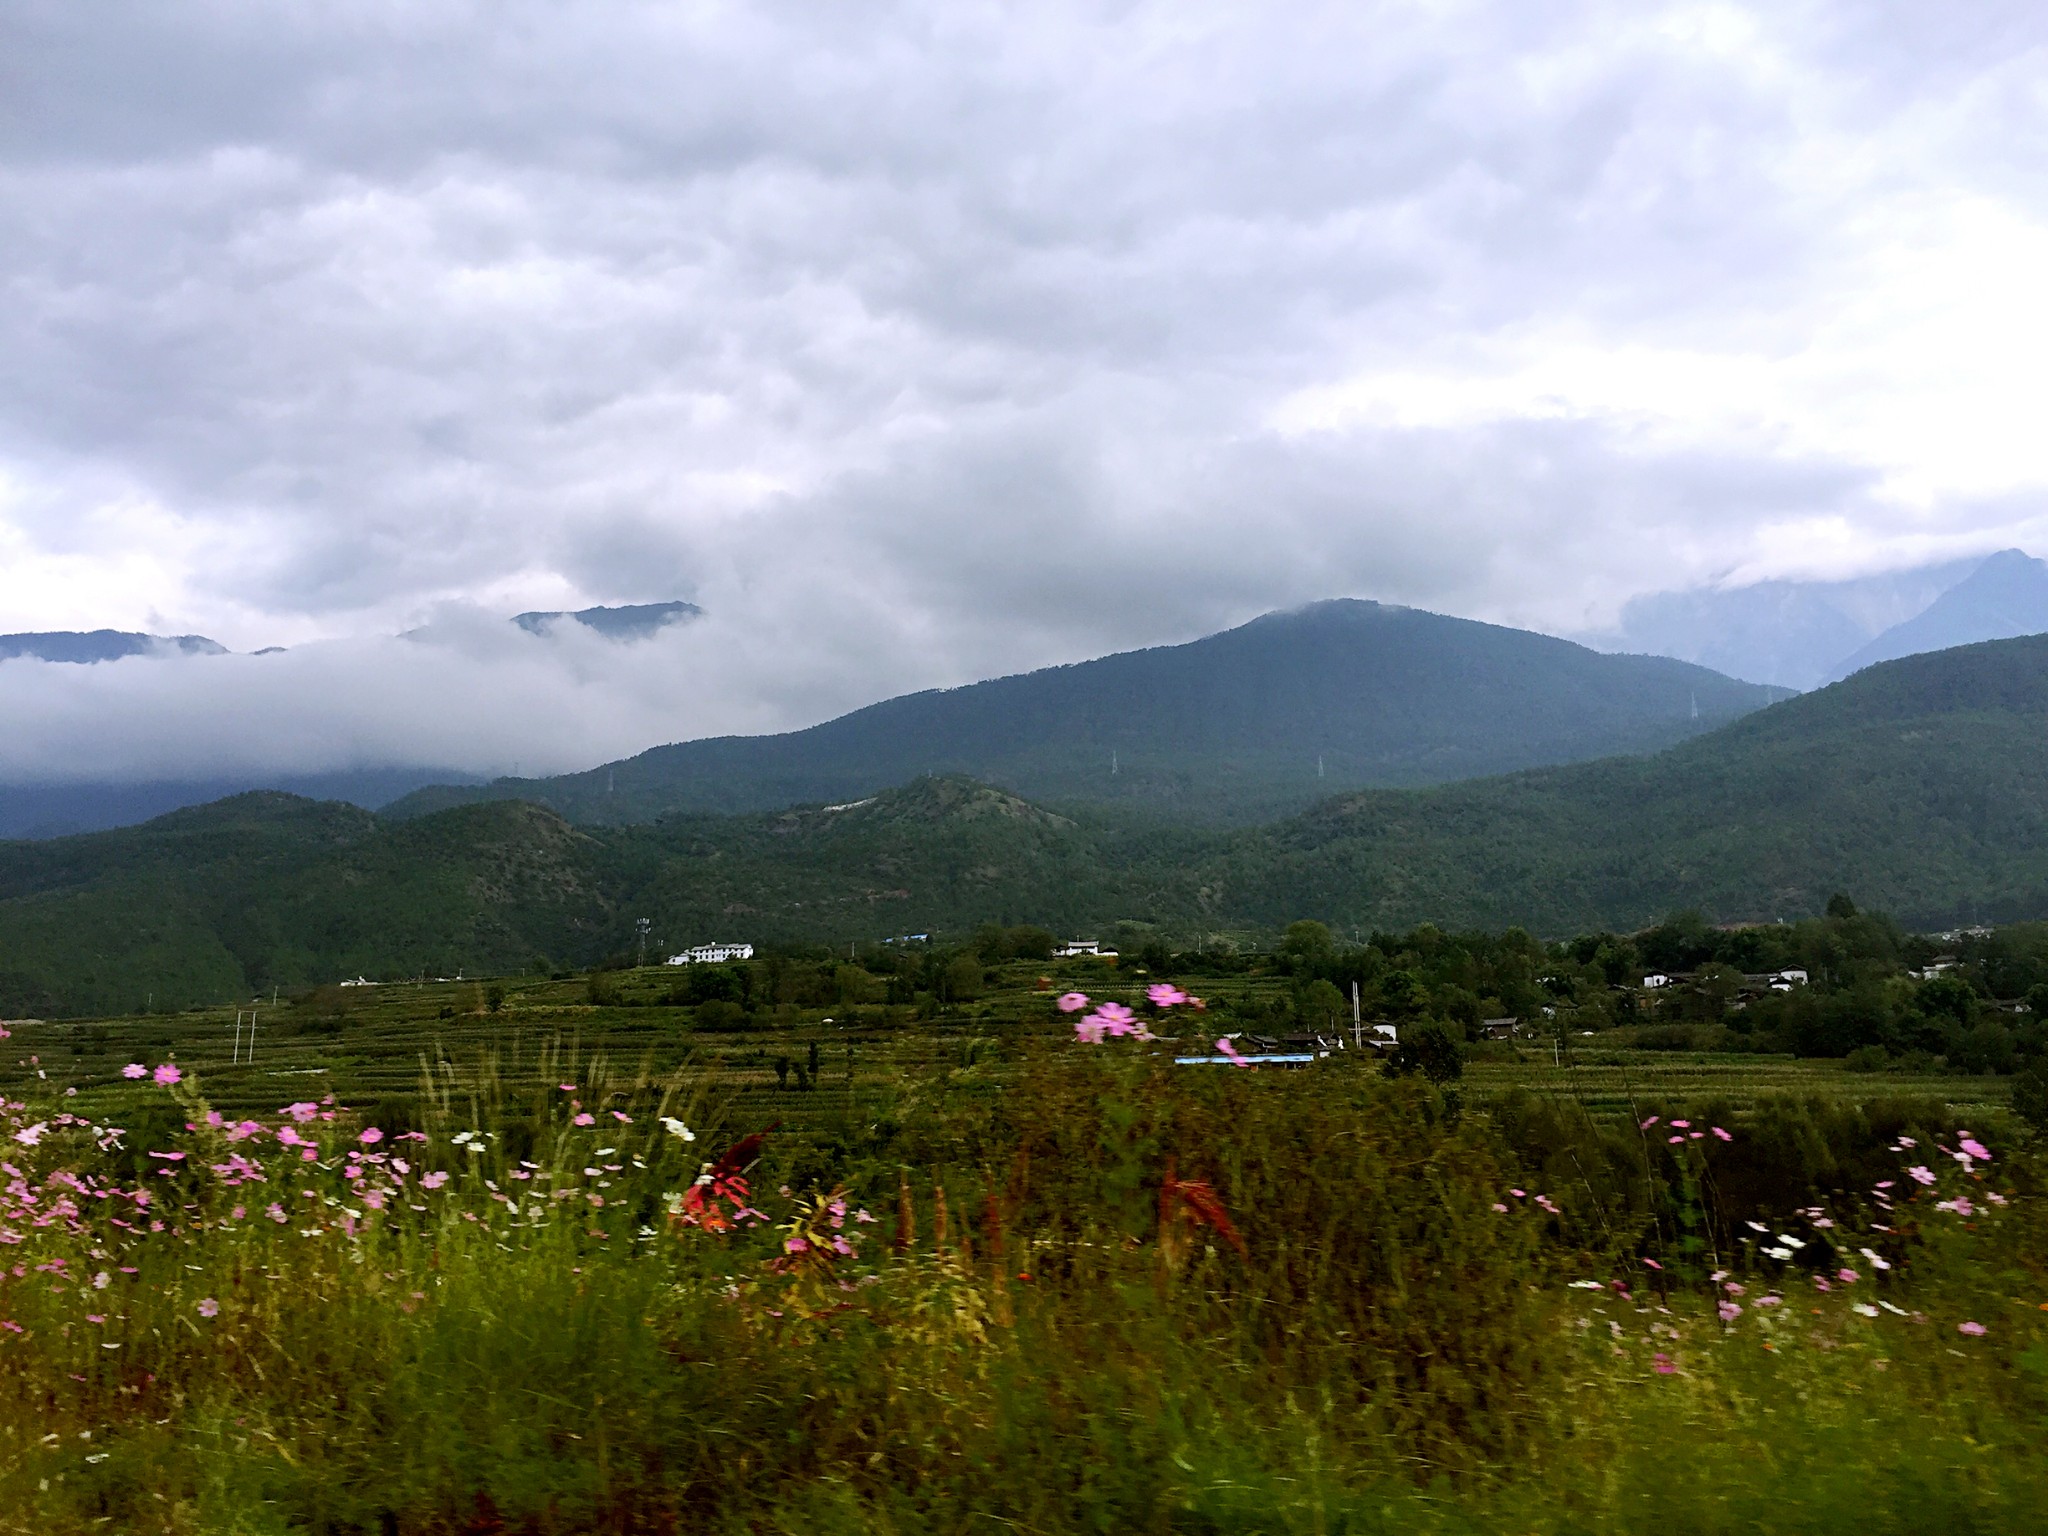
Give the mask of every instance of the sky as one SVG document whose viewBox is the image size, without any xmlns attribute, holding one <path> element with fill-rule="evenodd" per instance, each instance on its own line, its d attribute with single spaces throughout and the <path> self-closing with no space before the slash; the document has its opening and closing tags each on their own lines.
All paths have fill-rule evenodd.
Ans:
<svg viewBox="0 0 2048 1536">
<path fill-rule="evenodd" d="M 0 0 L 0 631 L 103 627 L 208 635 L 247 655 L 78 666 L 0 662 L 0 781 L 426 763 L 483 771 L 571 769 L 670 739 L 799 726 L 888 695 L 1205 634 L 1281 606 L 1358 595 L 1557 632 L 1597 630 L 1634 594 L 1778 578 L 1835 579 L 2048 541 L 2048 435 L 2040 432 L 2048 299 L 2048 9 L 2039 5 L 1554 3 L 725 5 L 621 0 L 365 0 L 346 6 L 223 0 Z M 512 630 L 511 612 L 683 598 L 706 615 L 638 646 Z"/>
</svg>

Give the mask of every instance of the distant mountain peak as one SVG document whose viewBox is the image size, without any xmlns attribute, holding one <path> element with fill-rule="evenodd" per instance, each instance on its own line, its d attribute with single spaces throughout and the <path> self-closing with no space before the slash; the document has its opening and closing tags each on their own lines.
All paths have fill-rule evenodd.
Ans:
<svg viewBox="0 0 2048 1536">
<path fill-rule="evenodd" d="M 560 622 L 574 622 L 616 641 L 629 642 L 645 639 L 674 623 L 701 616 L 702 610 L 696 605 L 681 600 L 649 604 L 593 607 L 575 611 L 532 611 L 515 615 L 514 622 L 530 633 L 539 635 Z"/>
<path fill-rule="evenodd" d="M 1877 663 L 1930 651 L 2048 632 L 2048 564 L 2013 547 L 1987 556 L 1966 576 L 1913 617 L 1889 628 L 1837 664 L 1832 675 L 1838 679 Z"/>
<path fill-rule="evenodd" d="M 227 648 L 207 637 L 196 635 L 166 636 L 102 629 L 88 632 L 69 631 L 29 632 L 0 635 L 0 660 L 27 658 L 59 663 L 92 664 L 141 655 L 227 655 Z"/>
</svg>

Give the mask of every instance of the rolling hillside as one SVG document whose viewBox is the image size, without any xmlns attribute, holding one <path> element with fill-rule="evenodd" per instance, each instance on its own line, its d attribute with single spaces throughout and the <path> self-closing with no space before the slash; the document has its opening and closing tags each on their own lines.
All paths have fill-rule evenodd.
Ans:
<svg viewBox="0 0 2048 1536">
<path fill-rule="evenodd" d="M 1422 790 L 1373 790 L 1334 798 L 1301 815 L 1253 829 L 1142 828 L 1098 811 L 1054 812 L 984 783 L 931 777 L 857 801 L 736 817 L 680 816 L 652 826 L 576 828 L 549 809 L 511 802 L 462 807 L 402 822 L 280 795 L 247 795 L 116 832 L 0 847 L 0 1014 L 83 1012 L 206 1001 L 360 974 L 388 978 L 590 961 L 632 946 L 635 917 L 650 918 L 658 948 L 717 938 L 845 943 L 911 932 L 958 932 L 987 919 L 1081 929 L 1134 918 L 1177 931 L 1267 931 L 1306 915 L 1348 928 L 1523 925 L 1544 934 L 1639 926 L 1685 906 L 1728 922 L 1808 915 L 1836 889 L 1923 928 L 2048 914 L 2048 638 L 2032 636 L 1888 662 L 1658 754 L 1559 767 Z"/>
<path fill-rule="evenodd" d="M 1667 658 L 1604 655 L 1551 637 L 1365 601 L 1337 601 L 1272 615 L 1207 639 L 886 701 L 802 732 L 667 745 L 578 775 L 417 791 L 386 809 L 407 816 L 486 799 L 522 798 L 551 806 L 579 825 L 625 825 L 685 812 L 739 813 L 858 798 L 923 774 L 963 774 L 1055 806 L 1110 804 L 1188 822 L 1243 824 L 1299 809 L 1350 787 L 1422 785 L 1668 746 L 1784 695 Z"/>
</svg>

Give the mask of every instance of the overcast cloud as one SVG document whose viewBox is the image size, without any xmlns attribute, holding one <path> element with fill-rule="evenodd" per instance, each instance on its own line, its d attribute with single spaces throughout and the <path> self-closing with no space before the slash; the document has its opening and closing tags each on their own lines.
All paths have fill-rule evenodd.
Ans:
<svg viewBox="0 0 2048 1536">
<path fill-rule="evenodd" d="M 571 768 L 670 738 L 801 724 L 897 692 L 1204 633 L 1284 604 L 1355 594 L 1558 631 L 1604 625 L 1631 594 L 1699 583 L 1844 576 L 2015 545 L 2048 551 L 2040 372 L 2048 335 L 2048 13 L 2038 4 L 1570 4 L 867 6 L 399 1 L 337 5 L 0 0 L 0 630 L 114 626 L 294 648 L 285 656 L 0 667 L 0 778 L 433 762 L 482 770 Z M 699 602 L 708 616 L 636 647 L 507 633 L 505 613 L 672 598 Z M 428 641 L 387 638 L 432 618 Z"/>
</svg>

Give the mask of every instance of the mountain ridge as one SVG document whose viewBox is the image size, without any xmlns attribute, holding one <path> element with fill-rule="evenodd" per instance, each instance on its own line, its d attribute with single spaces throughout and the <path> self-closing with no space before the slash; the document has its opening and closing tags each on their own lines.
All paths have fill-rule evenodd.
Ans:
<svg viewBox="0 0 2048 1536">
<path fill-rule="evenodd" d="M 573 775 L 414 792 L 385 809 L 400 817 L 490 798 L 528 798 L 552 805 L 578 823 L 619 826 L 693 812 L 738 813 L 859 797 L 923 773 L 968 774 L 1051 804 L 1110 803 L 1180 819 L 1241 823 L 1298 808 L 1346 787 L 1430 783 L 1618 752 L 1654 750 L 1767 703 L 1780 692 L 1664 657 L 1606 656 L 1558 638 L 1351 598 L 1276 613 L 1201 639 L 885 700 L 801 731 L 668 744 Z"/>
</svg>

